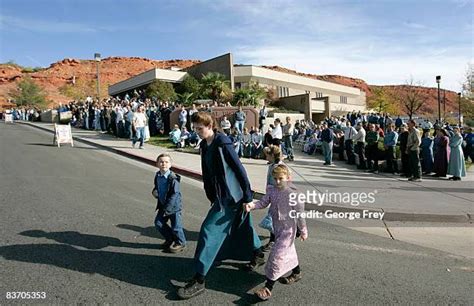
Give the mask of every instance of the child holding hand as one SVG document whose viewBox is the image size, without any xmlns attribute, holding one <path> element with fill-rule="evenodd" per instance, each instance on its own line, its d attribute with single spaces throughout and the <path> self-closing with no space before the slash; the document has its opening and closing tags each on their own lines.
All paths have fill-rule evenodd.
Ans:
<svg viewBox="0 0 474 306">
<path fill-rule="evenodd" d="M 259 202 L 244 204 L 244 209 L 248 212 L 254 209 L 262 209 L 267 207 L 271 204 L 269 212 L 273 220 L 275 243 L 271 251 L 265 268 L 266 282 L 264 287 L 259 289 L 255 292 L 256 296 L 262 300 L 268 300 L 271 296 L 271 292 L 276 281 L 286 284 L 291 284 L 301 279 L 301 273 L 295 246 L 294 242 L 296 238 L 298 228 L 301 234 L 300 239 L 303 241 L 307 239 L 308 235 L 306 224 L 304 219 L 297 213 L 304 211 L 304 204 L 296 201 L 296 197 L 292 197 L 290 202 L 290 195 L 296 192 L 296 188 L 288 184 L 290 177 L 290 172 L 287 166 L 283 164 L 275 165 L 271 175 L 275 181 L 275 185 L 267 187 L 267 193 Z M 289 276 L 285 277 L 283 276 L 290 272 Z"/>
</svg>

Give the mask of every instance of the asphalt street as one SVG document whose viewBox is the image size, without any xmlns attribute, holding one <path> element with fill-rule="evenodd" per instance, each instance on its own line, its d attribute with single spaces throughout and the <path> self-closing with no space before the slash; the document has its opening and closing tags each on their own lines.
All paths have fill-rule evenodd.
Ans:
<svg viewBox="0 0 474 306">
<path fill-rule="evenodd" d="M 193 275 L 192 260 L 200 226 L 209 207 L 201 182 L 183 178 L 181 187 L 184 201 L 184 223 L 189 246 L 183 253 L 172 255 L 162 251 L 159 246 L 163 241 L 153 226 L 155 202 L 151 195 L 154 168 L 78 142 L 72 147 L 65 145 L 59 148 L 52 145 L 52 135 L 23 125 L 0 122 L 0 227 L 1 304 L 27 301 L 7 299 L 7 292 L 45 292 L 45 299 L 29 300 L 34 303 L 62 303 L 167 304 L 178 302 L 171 280 L 183 281 Z M 430 304 L 471 304 L 473 297 L 473 262 L 465 257 L 353 230 L 337 225 L 309 219 L 309 240 L 296 243 L 304 279 L 291 286 L 276 284 L 270 304 L 384 304 L 391 303 Z M 221 266 L 214 268 L 207 278 L 207 292 L 192 300 L 178 303 L 199 304 L 247 304 L 255 302 L 251 291 L 264 283 L 263 267 L 252 273 L 241 271 L 242 263 L 224 262 Z M 265 212 L 253 213 L 254 220 L 260 220 Z M 263 240 L 268 234 L 259 228 Z"/>
</svg>

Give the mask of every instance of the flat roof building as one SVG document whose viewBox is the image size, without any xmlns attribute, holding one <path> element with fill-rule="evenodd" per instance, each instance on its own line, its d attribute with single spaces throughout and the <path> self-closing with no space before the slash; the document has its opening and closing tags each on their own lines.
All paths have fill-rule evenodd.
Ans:
<svg viewBox="0 0 474 306">
<path fill-rule="evenodd" d="M 307 119 L 319 120 L 334 113 L 345 113 L 353 111 L 366 111 L 366 99 L 365 92 L 357 88 L 311 78 L 252 65 L 233 65 L 233 54 L 229 53 L 200 63 L 179 71 L 163 69 L 152 69 L 136 76 L 109 86 L 109 94 L 113 96 L 120 95 L 138 88 L 143 88 L 156 79 L 173 83 L 179 83 L 189 74 L 198 79 L 208 72 L 218 72 L 224 75 L 230 82 L 232 89 L 244 88 L 253 83 L 257 83 L 264 88 L 273 90 L 279 99 L 279 105 L 304 113 Z"/>
</svg>

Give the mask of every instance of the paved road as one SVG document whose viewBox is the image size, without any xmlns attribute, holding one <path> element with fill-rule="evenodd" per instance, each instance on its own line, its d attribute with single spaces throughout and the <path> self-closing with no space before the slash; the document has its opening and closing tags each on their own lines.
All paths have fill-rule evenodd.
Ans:
<svg viewBox="0 0 474 306">
<path fill-rule="evenodd" d="M 73 148 L 66 146 L 59 148 L 51 146 L 51 135 L 26 126 L 6 125 L 2 122 L 0 126 L 0 223 L 0 263 L 2 274 L 0 281 L 0 303 L 5 304 L 6 291 L 46 292 L 46 303 L 141 303 L 166 304 L 176 302 L 176 297 L 170 279 L 184 280 L 191 275 L 192 258 L 200 225 L 208 208 L 201 183 L 183 178 L 182 190 L 186 209 L 184 220 L 190 242 L 188 250 L 178 255 L 165 254 L 159 248 L 161 239 L 152 226 L 154 204 L 150 192 L 155 169 L 79 143 Z M 277 284 L 272 302 L 276 304 L 407 303 L 420 304 L 445 303 L 468 304 L 473 298 L 473 261 L 466 258 L 317 221 L 309 221 L 310 240 L 297 243 L 304 279 L 291 287 Z M 186 303 L 245 304 L 253 302 L 252 289 L 264 281 L 263 268 L 256 273 L 247 273 L 239 270 L 239 263 L 229 262 L 213 270 L 208 277 L 208 292 Z M 260 219 L 263 213 L 259 211 L 254 217 Z"/>
</svg>

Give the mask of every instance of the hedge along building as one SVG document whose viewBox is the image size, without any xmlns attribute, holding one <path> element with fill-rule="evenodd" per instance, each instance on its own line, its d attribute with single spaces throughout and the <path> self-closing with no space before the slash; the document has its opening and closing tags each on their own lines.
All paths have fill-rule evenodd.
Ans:
<svg viewBox="0 0 474 306">
<path fill-rule="evenodd" d="M 217 72 L 225 76 L 230 82 L 232 90 L 247 87 L 253 83 L 257 83 L 264 88 L 275 91 L 278 100 L 276 104 L 287 109 L 304 113 L 306 119 L 311 119 L 316 122 L 335 114 L 341 114 L 354 111 L 366 111 L 366 97 L 364 92 L 357 88 L 342 85 L 293 74 L 276 71 L 270 69 L 252 65 L 234 65 L 232 53 L 227 53 L 192 66 L 182 70 L 152 69 L 136 76 L 112 85 L 108 88 L 111 96 L 123 95 L 136 89 L 145 88 L 156 79 L 177 84 L 181 82 L 188 74 L 198 79 L 208 72 Z"/>
</svg>

